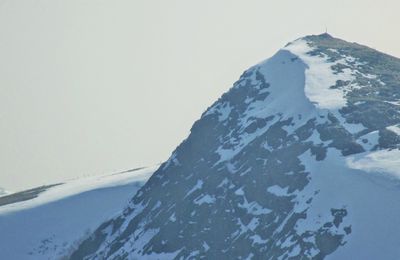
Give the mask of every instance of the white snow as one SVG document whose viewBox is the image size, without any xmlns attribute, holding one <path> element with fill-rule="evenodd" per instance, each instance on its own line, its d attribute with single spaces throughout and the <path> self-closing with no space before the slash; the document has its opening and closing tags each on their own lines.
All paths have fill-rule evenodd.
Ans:
<svg viewBox="0 0 400 260">
<path fill-rule="evenodd" d="M 372 150 L 378 143 L 379 139 L 379 131 L 377 130 L 372 132 L 371 132 L 358 138 L 357 141 L 358 144 L 362 145 L 365 150 L 368 151 Z M 366 143 L 363 142 L 364 138 L 366 141 Z"/>
<path fill-rule="evenodd" d="M 273 186 L 267 188 L 267 190 L 268 192 L 273 194 L 277 196 L 288 196 L 288 187 L 284 188 L 281 187 L 277 185 L 273 185 Z"/>
<path fill-rule="evenodd" d="M 354 77 L 351 71 L 345 69 L 343 73 L 335 74 L 331 68 L 334 65 L 338 63 L 328 62 L 327 57 L 313 56 L 309 55 L 308 53 L 313 50 L 304 39 L 300 39 L 293 42 L 286 47 L 284 49 L 289 51 L 299 57 L 303 62 L 307 63 L 305 88 L 304 88 L 307 98 L 319 108 L 322 109 L 339 109 L 346 105 L 346 100 L 344 96 L 344 90 L 340 89 L 332 89 L 329 87 L 336 85 L 337 80 L 349 81 L 353 81 Z M 339 61 L 343 63 L 345 61 Z"/>
<path fill-rule="evenodd" d="M 185 197 L 185 198 L 191 194 L 195 191 L 202 188 L 203 182 L 202 180 L 197 180 L 196 184 L 193 186 L 191 190 L 189 190 Z"/>
<path fill-rule="evenodd" d="M 207 251 L 211 248 L 210 247 L 204 240 L 203 245 L 203 247 L 205 251 Z"/>
<path fill-rule="evenodd" d="M 301 61 L 290 61 L 297 56 L 286 50 L 281 50 L 269 59 L 257 65 L 259 68 L 260 73 L 262 73 L 270 85 L 268 89 L 270 93 L 265 100 L 251 101 L 249 105 L 240 121 L 241 130 L 242 132 L 239 137 L 239 142 L 234 144 L 234 149 L 223 149 L 222 146 L 216 149 L 221 158 L 216 164 L 228 160 L 232 158 L 257 137 L 264 133 L 270 126 L 278 121 L 292 117 L 293 123 L 297 123 L 305 121 L 315 112 L 315 107 L 309 101 L 305 95 L 304 91 L 305 73 L 306 65 Z M 250 134 L 243 130 L 251 123 L 248 118 L 265 118 L 272 115 L 276 115 L 275 118 L 262 128 L 258 128 L 255 132 Z M 300 114 L 302 115 L 301 119 L 297 116 Z"/>
<path fill-rule="evenodd" d="M 387 127 L 387 129 L 397 134 L 398 135 L 400 135 L 400 127 L 397 125 L 394 125 Z"/>
<path fill-rule="evenodd" d="M 216 187 L 218 188 L 222 187 L 228 184 L 229 184 L 229 180 L 226 178 L 222 179 L 224 180 Z"/>
<path fill-rule="evenodd" d="M 259 225 L 259 221 L 258 218 L 254 217 L 249 223 L 247 226 L 247 228 L 251 230 L 252 231 L 254 231 L 257 227 Z"/>
<path fill-rule="evenodd" d="M 259 235 L 255 234 L 249 237 L 249 238 L 253 240 L 253 244 L 263 244 L 267 242 L 269 240 L 263 240 Z"/>
<path fill-rule="evenodd" d="M 174 212 L 170 217 L 169 220 L 173 222 L 175 222 L 176 221 L 176 217 Z"/>
<path fill-rule="evenodd" d="M 293 235 L 288 236 L 281 244 L 280 243 L 281 248 L 288 248 L 292 246 L 292 245 L 296 243 L 296 242 L 295 238 L 292 242 Z"/>
<path fill-rule="evenodd" d="M 288 254 L 288 257 L 294 257 L 300 254 L 301 250 L 300 246 L 298 245 L 296 245 L 292 251 Z"/>
<path fill-rule="evenodd" d="M 400 150 L 396 149 L 391 150 L 381 150 L 373 152 L 367 153 L 359 154 L 346 158 L 346 162 L 349 167 L 353 169 L 363 170 L 369 172 L 377 172 L 390 174 L 400 179 Z"/>
<path fill-rule="evenodd" d="M 311 181 L 301 193 L 305 195 L 320 191 L 314 197 L 307 214 L 307 219 L 298 223 L 296 230 L 301 233 L 307 230 L 314 230 L 327 221 L 332 221 L 333 218 L 330 213 L 331 208 L 344 208 L 348 210 L 348 214 L 344 219 L 338 230 L 342 232 L 343 227 L 351 226 L 352 232 L 346 238 L 345 245 L 338 248 L 333 254 L 329 255 L 326 259 L 400 259 L 400 251 L 398 245 L 400 230 L 400 220 L 399 216 L 400 208 L 398 201 L 400 194 L 399 181 L 377 172 L 367 172 L 363 169 L 354 169 L 346 165 L 346 157 L 341 156 L 340 152 L 334 149 L 328 149 L 326 160 L 316 162 L 312 155 L 308 152 L 301 156 L 302 163 L 306 166 L 306 170 L 311 173 Z"/>
<path fill-rule="evenodd" d="M 267 130 L 270 126 L 279 121 L 292 118 L 292 126 L 285 126 L 284 129 L 290 134 L 301 124 L 314 117 L 319 121 L 326 121 L 320 119 L 320 115 L 326 116 L 328 112 L 332 113 L 350 133 L 358 133 L 366 128 L 361 124 L 351 124 L 346 122 L 338 110 L 345 106 L 347 101 L 345 95 L 350 89 L 361 88 L 355 82 L 355 74 L 359 72 L 354 68 L 345 68 L 339 73 L 333 71 L 332 66 L 339 64 L 348 65 L 348 62 L 354 62 L 354 58 L 350 56 L 344 56 L 336 62 L 330 62 L 326 56 L 313 56 L 308 53 L 314 49 L 303 39 L 298 39 L 279 51 L 275 55 L 255 66 L 271 86 L 267 89 L 269 93 L 265 100 L 247 100 L 249 105 L 240 119 L 241 132 L 238 139 L 229 141 L 233 148 L 223 150 L 222 145 L 215 151 L 220 155 L 220 159 L 216 164 L 232 159 L 237 154 L 247 145 Z M 276 116 L 266 125 L 250 134 L 244 131 L 251 122 L 250 118 L 265 118 L 272 115 Z M 223 118 L 235 108 L 226 103 L 217 105 L 210 109 L 209 113 L 218 111 L 219 115 Z M 336 85 L 338 80 L 348 83 L 339 88 L 330 88 Z M 366 77 L 373 78 L 369 73 Z M 252 75 L 251 80 L 254 80 Z"/>
<path fill-rule="evenodd" d="M 247 213 L 253 215 L 264 215 L 268 214 L 272 212 L 270 209 L 262 207 L 261 205 L 254 201 L 250 203 L 248 202 L 246 197 L 244 197 L 244 202 L 238 205 L 241 208 L 246 209 Z"/>
<path fill-rule="evenodd" d="M 235 194 L 240 196 L 244 195 L 244 192 L 242 188 L 240 188 L 236 190 L 235 193 Z"/>
<path fill-rule="evenodd" d="M 144 182 L 149 178 L 151 173 L 154 172 L 156 167 L 152 167 L 132 172 L 118 173 L 110 175 L 111 174 L 106 174 L 94 176 L 72 180 L 58 186 L 53 187 L 40 194 L 38 197 L 30 200 L 6 205 L 0 207 L 0 215 L 10 212 L 39 206 L 46 204 L 78 194 L 88 191 L 98 189 L 126 185 L 135 182 Z"/>
<path fill-rule="evenodd" d="M 283 113 L 291 116 L 301 114 L 305 114 L 313 110 L 313 106 L 307 102 L 307 98 L 304 91 L 306 65 L 303 61 L 296 60 L 292 62 L 291 59 L 297 57 L 288 50 L 283 49 L 279 51 L 272 57 L 259 65 L 260 67 L 260 71 L 268 81 L 270 84 L 270 94 L 265 101 L 259 101 L 251 103 L 248 110 L 247 115 L 244 119 L 244 123 L 250 115 L 257 117 L 257 115 L 267 116 L 274 115 L 278 113 Z"/>
<path fill-rule="evenodd" d="M 392 104 L 393 105 L 400 106 L 400 101 L 383 101 L 386 103 Z"/>
<path fill-rule="evenodd" d="M 203 195 L 196 199 L 194 200 L 195 204 L 200 205 L 205 204 L 203 203 L 210 204 L 214 203 L 216 199 L 212 196 L 208 194 L 204 195 Z"/>
<path fill-rule="evenodd" d="M 354 134 L 366 129 L 368 129 L 365 127 L 361 124 L 353 124 L 345 122 L 345 120 L 338 111 L 332 111 L 336 118 L 339 120 L 341 124 L 346 130 L 352 134 Z"/>
<path fill-rule="evenodd" d="M 104 175 L 78 179 L 53 187 L 42 193 L 36 198 L 30 200 L 2 206 L 0 208 L 0 259 L 58 259 L 65 254 L 82 239 L 106 220 L 123 210 L 133 196 L 157 168 L 159 166 L 139 170 L 109 175 Z"/>
<path fill-rule="evenodd" d="M 341 73 L 337 73 L 332 70 L 332 66 L 339 64 L 348 65 L 348 62 L 352 62 L 356 59 L 350 56 L 344 56 L 344 58 L 334 62 L 329 62 L 327 56 L 313 56 L 307 53 L 314 50 L 304 39 L 300 39 L 291 43 L 283 49 L 289 51 L 301 59 L 307 66 L 305 73 L 305 77 L 304 92 L 309 101 L 315 105 L 320 110 L 328 109 L 341 123 L 344 128 L 351 133 L 356 133 L 362 130 L 367 129 L 361 124 L 351 124 L 346 122 L 339 112 L 339 109 L 343 108 L 346 105 L 347 101 L 345 94 L 352 89 L 361 88 L 355 82 L 356 77 L 354 75 L 359 72 L 356 70 L 347 68 L 343 69 Z M 345 82 L 349 82 L 345 87 L 331 89 L 331 87 L 335 85 L 338 80 Z M 373 75 L 367 74 L 365 77 L 373 78 Z"/>
</svg>

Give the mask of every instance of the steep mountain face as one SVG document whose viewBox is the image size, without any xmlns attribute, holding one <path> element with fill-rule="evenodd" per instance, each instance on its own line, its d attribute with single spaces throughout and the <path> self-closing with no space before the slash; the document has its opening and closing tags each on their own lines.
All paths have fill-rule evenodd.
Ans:
<svg viewBox="0 0 400 260">
<path fill-rule="evenodd" d="M 400 141 L 400 60 L 360 45 L 323 35 L 305 37 L 290 43 L 269 59 L 247 70 L 227 93 L 211 106 L 193 126 L 190 134 L 138 192 L 121 215 L 102 224 L 70 257 L 74 259 L 198 259 L 325 259 L 400 259 L 400 249 L 396 243 L 400 237 L 400 204 L 397 199 L 400 195 L 400 152 L 398 148 Z"/>
<path fill-rule="evenodd" d="M 61 259 L 65 255 L 76 249 L 82 239 L 86 237 L 102 223 L 116 214 L 120 214 L 129 200 L 139 189 L 157 168 L 138 169 L 116 174 L 108 174 L 77 179 L 60 184 L 44 186 L 0 197 L 0 259 L 37 260 L 52 259 Z"/>
</svg>

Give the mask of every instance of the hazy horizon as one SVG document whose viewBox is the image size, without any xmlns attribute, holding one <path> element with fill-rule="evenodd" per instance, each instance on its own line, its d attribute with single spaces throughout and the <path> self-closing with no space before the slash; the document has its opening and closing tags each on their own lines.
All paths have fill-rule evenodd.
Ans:
<svg viewBox="0 0 400 260">
<path fill-rule="evenodd" d="M 0 150 L 0 187 L 14 191 L 91 174 L 110 173 L 143 166 L 150 166 L 166 160 L 178 144 L 186 138 L 193 123 L 220 95 L 229 89 L 245 69 L 271 56 L 288 42 L 305 35 L 324 33 L 326 27 L 332 36 L 365 45 L 400 58 L 400 37 L 397 33 L 399 2 L 387 1 L 384 5 L 375 1 L 304 1 L 300 2 L 282 1 L 176 1 L 82 1 L 38 0 L 4 1 L 0 3 L 0 92 L 0 133 L 3 141 Z"/>
</svg>

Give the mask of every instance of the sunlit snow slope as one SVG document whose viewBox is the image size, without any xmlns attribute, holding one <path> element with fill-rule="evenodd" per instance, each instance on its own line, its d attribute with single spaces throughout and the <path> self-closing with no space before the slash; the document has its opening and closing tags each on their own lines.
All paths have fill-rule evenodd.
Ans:
<svg viewBox="0 0 400 260">
<path fill-rule="evenodd" d="M 334 38 L 327 34 L 304 37 L 288 44 L 273 56 L 247 70 L 227 93 L 212 105 L 193 126 L 189 135 L 133 198 L 122 214 L 104 223 L 69 256 L 74 259 L 312 259 L 400 259 L 400 178 L 400 60 L 364 46 Z"/>
<path fill-rule="evenodd" d="M 121 211 L 128 201 L 147 180 L 157 168 L 153 167 L 112 174 L 82 178 L 51 187 L 38 194 L 36 198 L 0 206 L 0 259 L 20 260 L 29 259 L 59 259 L 73 250 L 76 245 L 103 222 Z M 15 197 L 21 197 L 24 193 L 11 195 Z"/>
</svg>

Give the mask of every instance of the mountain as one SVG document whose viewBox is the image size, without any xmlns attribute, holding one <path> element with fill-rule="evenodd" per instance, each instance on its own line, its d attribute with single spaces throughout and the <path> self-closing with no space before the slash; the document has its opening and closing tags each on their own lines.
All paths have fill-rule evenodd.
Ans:
<svg viewBox="0 0 400 260">
<path fill-rule="evenodd" d="M 245 71 L 238 81 L 195 122 L 188 136 L 136 194 L 122 213 L 105 222 L 70 255 L 71 259 L 330 259 L 400 259 L 400 249 L 398 245 L 400 238 L 400 150 L 400 60 L 367 47 L 335 38 L 327 34 L 303 37 L 288 44 L 273 56 Z"/>
<path fill-rule="evenodd" d="M 124 207 L 128 201 L 145 182 L 157 168 L 150 168 L 133 170 L 115 174 L 111 174 L 81 178 L 60 184 L 48 185 L 2 197 L 0 197 L 0 259 L 16 259 L 20 260 L 31 259 L 59 259 L 73 251 L 75 246 L 79 245 L 79 241 L 85 238 L 103 222 L 119 213 Z"/>
</svg>

